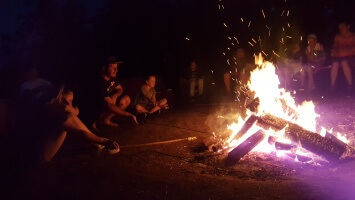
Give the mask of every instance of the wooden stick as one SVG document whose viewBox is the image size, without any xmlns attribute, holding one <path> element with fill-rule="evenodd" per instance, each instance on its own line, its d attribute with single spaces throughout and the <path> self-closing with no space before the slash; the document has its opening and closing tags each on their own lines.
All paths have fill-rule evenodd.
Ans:
<svg viewBox="0 0 355 200">
<path fill-rule="evenodd" d="M 155 145 L 165 144 L 177 142 L 184 141 L 190 141 L 195 140 L 198 138 L 196 137 L 187 137 L 189 138 L 177 139 L 164 141 L 148 143 L 143 144 L 129 145 L 120 146 L 120 148 L 124 148 L 137 147 L 141 147 Z"/>
</svg>

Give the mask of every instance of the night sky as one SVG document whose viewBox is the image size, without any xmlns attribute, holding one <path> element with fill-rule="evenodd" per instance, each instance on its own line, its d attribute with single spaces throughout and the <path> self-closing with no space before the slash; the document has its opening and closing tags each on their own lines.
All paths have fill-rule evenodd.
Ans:
<svg viewBox="0 0 355 200">
<path fill-rule="evenodd" d="M 271 55 L 272 50 L 279 51 L 291 40 L 300 40 L 301 36 L 305 38 L 309 33 L 316 33 L 328 52 L 336 32 L 338 23 L 345 20 L 353 26 L 354 18 L 354 8 L 352 0 L 340 0 L 336 1 L 324 0 L 272 0 L 268 1 L 252 0 L 146 0 L 127 1 L 121 0 L 105 0 L 101 1 L 89 0 L 72 1 L 66 0 L 2 0 L 0 4 L 0 91 L 1 97 L 12 95 L 23 79 L 23 74 L 27 67 L 35 67 L 39 69 L 43 77 L 54 82 L 68 81 L 80 86 L 88 82 L 99 72 L 101 60 L 109 55 L 113 55 L 124 62 L 119 72 L 121 77 L 135 77 L 153 73 L 160 75 L 165 78 L 166 85 L 174 85 L 181 71 L 191 59 L 197 60 L 200 65 L 208 71 L 213 68 L 217 73 L 223 71 L 227 64 L 226 60 L 237 46 L 245 47 L 250 55 L 263 50 Z M 248 44 L 252 38 L 259 41 L 259 36 L 263 44 L 253 46 Z M 269 37 L 266 25 L 272 30 Z M 284 37 L 284 45 L 279 42 L 281 37 Z M 299 41 L 304 48 L 305 41 Z M 265 18 L 261 14 L 264 10 Z M 239 45 L 233 37 L 238 39 Z M 286 30 L 281 32 L 283 26 Z M 289 16 L 285 15 L 289 10 Z"/>
</svg>

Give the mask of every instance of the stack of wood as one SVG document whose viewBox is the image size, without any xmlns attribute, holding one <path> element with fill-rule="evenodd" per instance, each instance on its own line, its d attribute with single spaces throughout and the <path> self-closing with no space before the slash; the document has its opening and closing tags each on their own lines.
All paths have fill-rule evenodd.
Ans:
<svg viewBox="0 0 355 200">
<path fill-rule="evenodd" d="M 270 128 L 276 131 L 281 130 L 285 128 L 285 136 L 296 144 L 284 144 L 274 141 L 273 144 L 275 144 L 276 149 L 285 150 L 293 148 L 296 146 L 299 146 L 305 149 L 330 161 L 335 161 L 353 154 L 354 149 L 330 134 L 328 136 L 324 137 L 316 133 L 307 130 L 296 124 L 278 117 L 273 116 L 269 114 L 266 114 L 259 117 L 251 116 L 246 122 L 240 132 L 236 135 L 236 139 L 240 138 L 243 134 L 244 135 L 255 123 L 260 127 L 266 130 Z M 262 141 L 266 136 L 266 135 L 261 129 L 248 138 L 243 142 L 232 150 L 228 155 L 227 159 L 228 163 L 233 164 L 239 161 L 242 157 L 248 153 Z"/>
</svg>

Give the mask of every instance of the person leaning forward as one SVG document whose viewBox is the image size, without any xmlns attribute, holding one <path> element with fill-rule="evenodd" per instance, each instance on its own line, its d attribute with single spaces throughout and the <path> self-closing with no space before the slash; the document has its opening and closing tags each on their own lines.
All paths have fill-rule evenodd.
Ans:
<svg viewBox="0 0 355 200">
<path fill-rule="evenodd" d="M 100 79 L 100 100 L 102 103 L 102 110 L 98 120 L 94 121 L 93 128 L 97 130 L 97 125 L 119 126 L 110 120 L 116 115 L 124 116 L 132 118 L 132 121 L 137 124 L 136 116 L 130 113 L 125 111 L 129 104 L 130 104 L 131 100 L 128 95 L 123 95 L 123 89 L 117 78 L 116 79 L 119 64 L 123 63 L 119 61 L 113 56 L 111 56 L 106 59 L 106 63 L 103 67 L 103 73 Z"/>
</svg>

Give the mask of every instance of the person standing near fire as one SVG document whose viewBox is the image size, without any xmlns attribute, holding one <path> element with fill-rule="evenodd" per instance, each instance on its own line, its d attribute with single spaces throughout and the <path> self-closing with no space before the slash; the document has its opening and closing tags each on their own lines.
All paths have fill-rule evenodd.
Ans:
<svg viewBox="0 0 355 200">
<path fill-rule="evenodd" d="M 238 86 L 241 87 L 247 84 L 248 78 L 249 80 L 250 73 L 255 67 L 248 59 L 246 56 L 244 48 L 240 47 L 238 48 L 237 48 L 236 52 L 230 61 L 231 65 L 229 66 L 229 70 L 225 73 L 224 74 L 224 82 L 226 90 L 228 94 L 229 95 L 234 97 L 235 96 L 234 92 L 236 91 Z M 235 81 L 235 84 L 231 83 Z M 236 87 L 232 89 L 232 86 Z"/>
<path fill-rule="evenodd" d="M 350 26 L 347 22 L 343 22 L 339 24 L 339 34 L 335 36 L 332 50 L 331 51 L 331 55 L 333 59 L 333 61 L 331 71 L 331 92 L 335 92 L 335 87 L 338 74 L 339 67 L 342 67 L 348 86 L 347 91 L 348 93 L 352 92 L 352 78 L 351 69 L 349 65 L 350 60 L 355 58 L 355 35 L 354 33 L 350 31 Z"/>
</svg>

